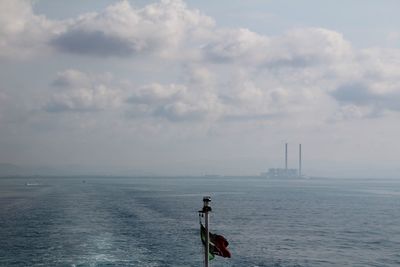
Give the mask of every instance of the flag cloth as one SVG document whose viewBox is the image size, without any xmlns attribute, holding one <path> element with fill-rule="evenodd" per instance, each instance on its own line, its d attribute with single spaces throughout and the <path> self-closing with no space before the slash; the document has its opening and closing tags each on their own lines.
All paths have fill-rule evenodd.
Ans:
<svg viewBox="0 0 400 267">
<path fill-rule="evenodd" d="M 214 259 L 215 255 L 230 258 L 231 254 L 227 248 L 229 244 L 227 240 L 221 235 L 214 234 L 210 232 L 209 233 L 209 258 L 210 260 Z M 205 227 L 201 224 L 201 231 L 200 229 L 201 234 L 201 239 L 204 246 L 205 246 L 206 240 L 205 242 L 206 236 L 206 231 Z"/>
</svg>

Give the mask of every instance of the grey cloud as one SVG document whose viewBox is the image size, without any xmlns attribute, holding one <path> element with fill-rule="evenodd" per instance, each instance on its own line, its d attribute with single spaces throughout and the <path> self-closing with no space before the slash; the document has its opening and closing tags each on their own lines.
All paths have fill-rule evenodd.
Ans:
<svg viewBox="0 0 400 267">
<path fill-rule="evenodd" d="M 227 115 L 223 117 L 222 117 L 221 121 L 228 122 L 235 122 L 254 121 L 267 121 L 275 119 L 283 116 L 283 114 L 276 113 L 272 113 L 270 114 L 252 114 L 232 115 Z"/>
<path fill-rule="evenodd" d="M 57 74 L 57 78 L 51 83 L 52 86 L 60 88 L 85 87 L 90 87 L 92 83 L 91 78 L 86 74 L 76 70 L 72 69 L 68 69 Z"/>
<path fill-rule="evenodd" d="M 134 45 L 128 40 L 120 38 L 121 37 L 107 35 L 103 32 L 99 31 L 93 31 L 73 30 L 64 33 L 50 41 L 51 44 L 61 51 L 66 52 L 80 54 L 85 54 L 97 56 L 118 56 L 120 57 L 132 55 L 135 51 Z"/>
<path fill-rule="evenodd" d="M 246 51 L 237 51 L 237 53 L 231 52 L 229 47 L 225 47 L 226 50 L 217 50 L 212 45 L 208 45 L 203 48 L 205 57 L 206 59 L 219 64 L 229 64 L 235 61 L 244 61 L 246 64 L 257 65 L 268 68 L 284 68 L 288 67 L 293 68 L 302 68 L 317 65 L 327 61 L 319 55 L 317 49 L 314 54 L 295 54 L 289 50 L 271 55 L 270 51 L 276 49 L 273 47 L 255 47 Z"/>
<path fill-rule="evenodd" d="M 282 57 L 280 58 L 267 61 L 263 66 L 269 68 L 283 68 L 287 67 L 294 68 L 303 68 L 316 65 L 321 63 L 323 62 L 318 56 L 314 55 L 298 55 L 296 56 L 286 57 L 288 58 Z"/>
<path fill-rule="evenodd" d="M 71 82 L 67 79 L 64 78 L 64 77 L 60 77 L 56 79 L 50 84 L 53 86 L 62 88 L 63 87 L 67 87 L 71 86 Z"/>
<path fill-rule="evenodd" d="M 356 83 L 350 84 L 343 85 L 339 87 L 334 91 L 330 95 L 343 104 L 353 104 L 359 106 L 364 106 L 371 107 L 372 111 L 368 116 L 378 116 L 382 110 L 400 111 L 400 93 L 396 92 L 377 93 L 372 91 L 368 86 L 361 83 Z"/>
<path fill-rule="evenodd" d="M 127 98 L 126 102 L 132 104 L 160 105 L 169 103 L 177 101 L 183 97 L 186 91 L 186 86 L 172 84 L 168 85 L 164 85 L 157 83 L 146 85 L 139 88 L 132 95 Z"/>
<path fill-rule="evenodd" d="M 128 117 L 133 119 L 140 118 L 159 118 L 164 119 L 171 122 L 190 122 L 203 120 L 207 115 L 209 111 L 200 108 L 193 105 L 186 104 L 181 102 L 176 102 L 160 104 L 161 103 L 156 104 L 154 103 L 150 104 L 136 103 L 131 102 L 131 104 L 127 113 Z"/>
<path fill-rule="evenodd" d="M 352 84 L 349 84 L 343 85 L 339 87 L 334 91 L 331 94 L 334 98 L 340 102 L 345 103 L 350 103 L 359 105 L 363 105 L 370 104 L 377 100 L 380 98 L 370 92 L 367 86 L 360 83 L 356 83 Z"/>
<path fill-rule="evenodd" d="M 47 112 L 52 113 L 59 113 L 70 112 L 83 113 L 90 112 L 99 111 L 99 109 L 92 106 L 74 105 L 70 105 L 67 103 L 62 101 L 52 100 L 52 101 L 48 103 L 44 106 L 44 110 Z"/>
<path fill-rule="evenodd" d="M 231 55 L 214 51 L 214 48 L 209 44 L 203 48 L 204 55 L 206 59 L 211 61 L 215 63 L 222 64 L 226 64 L 230 63 L 234 61 L 234 57 Z"/>
<path fill-rule="evenodd" d="M 127 98 L 126 101 L 129 104 L 137 104 L 156 105 L 160 105 L 165 104 L 179 100 L 180 96 L 180 92 L 179 91 L 177 92 L 172 92 L 167 95 L 165 95 L 157 94 L 153 92 L 147 93 L 149 92 L 134 94 Z"/>
<path fill-rule="evenodd" d="M 204 119 L 207 113 L 208 112 L 197 107 L 190 106 L 186 104 L 178 102 L 170 105 L 166 105 L 158 108 L 154 111 L 154 115 L 165 118 L 171 121 L 177 122 L 186 121 L 196 121 Z"/>
</svg>

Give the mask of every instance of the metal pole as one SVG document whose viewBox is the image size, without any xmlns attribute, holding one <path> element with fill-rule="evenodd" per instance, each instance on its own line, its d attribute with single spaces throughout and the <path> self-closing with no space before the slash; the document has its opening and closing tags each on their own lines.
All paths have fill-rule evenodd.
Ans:
<svg viewBox="0 0 400 267">
<path fill-rule="evenodd" d="M 204 255 L 204 265 L 205 267 L 209 267 L 209 211 L 211 211 L 211 209 L 209 205 L 209 202 L 211 202 L 211 197 L 207 196 L 206 195 L 203 199 L 204 206 L 203 207 L 203 211 L 205 219 L 205 225 L 204 225 L 206 233 L 205 240 L 206 246 L 205 244 Z"/>
</svg>

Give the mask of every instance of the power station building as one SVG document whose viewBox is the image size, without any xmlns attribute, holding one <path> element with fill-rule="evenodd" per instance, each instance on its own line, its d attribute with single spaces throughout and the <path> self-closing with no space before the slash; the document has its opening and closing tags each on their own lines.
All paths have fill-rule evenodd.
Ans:
<svg viewBox="0 0 400 267">
<path fill-rule="evenodd" d="M 261 174 L 264 176 L 266 176 L 270 178 L 297 178 L 302 177 L 302 151 L 301 144 L 299 144 L 299 164 L 298 169 L 292 168 L 288 168 L 288 143 L 285 143 L 285 168 L 269 168 L 268 172 Z"/>
</svg>

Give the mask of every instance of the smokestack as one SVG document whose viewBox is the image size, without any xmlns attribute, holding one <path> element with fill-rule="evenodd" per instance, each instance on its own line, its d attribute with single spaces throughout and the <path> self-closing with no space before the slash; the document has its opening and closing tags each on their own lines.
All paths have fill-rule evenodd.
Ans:
<svg viewBox="0 0 400 267">
<path fill-rule="evenodd" d="M 288 143 L 285 143 L 285 169 L 287 172 L 288 166 Z"/>
<path fill-rule="evenodd" d="M 303 175 L 302 174 L 302 148 L 300 143 L 299 145 L 299 176 Z"/>
</svg>

